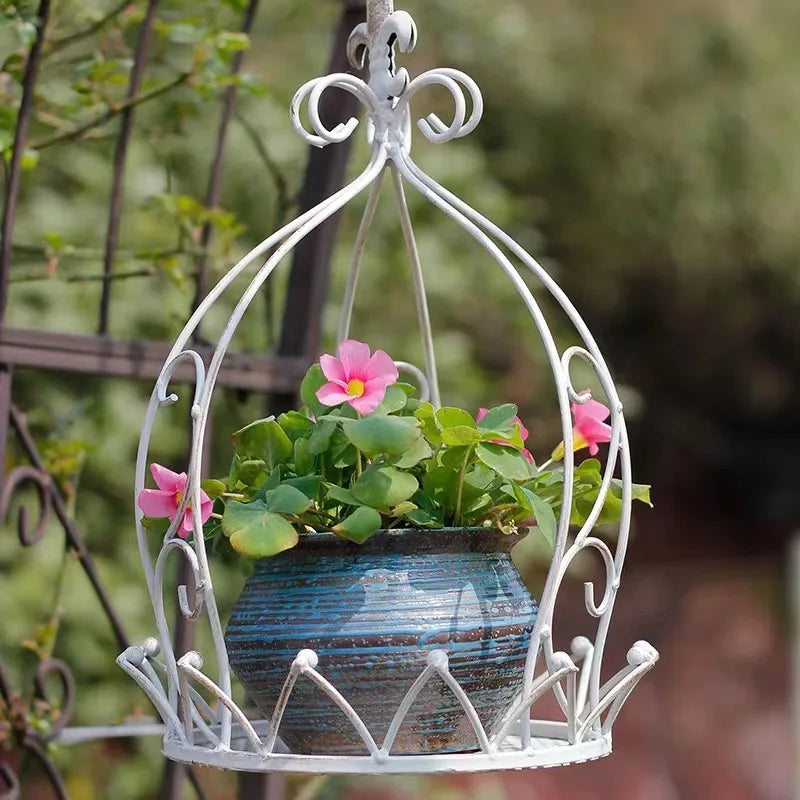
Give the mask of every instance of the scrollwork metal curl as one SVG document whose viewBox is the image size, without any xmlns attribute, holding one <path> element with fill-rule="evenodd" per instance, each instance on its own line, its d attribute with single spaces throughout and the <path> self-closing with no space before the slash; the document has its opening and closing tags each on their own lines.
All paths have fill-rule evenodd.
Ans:
<svg viewBox="0 0 800 800">
<path fill-rule="evenodd" d="M 69 666 L 63 660 L 51 658 L 40 662 L 37 667 L 34 679 L 34 685 L 37 698 L 46 701 L 51 708 L 58 709 L 58 715 L 47 734 L 41 737 L 42 741 L 48 742 L 54 739 L 69 723 L 75 709 L 77 691 L 75 681 Z M 51 676 L 56 676 L 61 686 L 62 696 L 58 704 L 53 703 L 48 696 L 48 681 Z"/>
<path fill-rule="evenodd" d="M 184 617 L 190 620 L 196 620 L 202 612 L 204 601 L 203 591 L 204 583 L 197 555 L 192 547 L 185 541 L 179 538 L 172 538 L 165 542 L 156 562 L 155 571 L 156 584 L 158 591 L 163 592 L 165 567 L 167 558 L 172 551 L 177 550 L 185 557 L 190 567 L 195 587 L 193 604 L 189 603 L 187 585 L 181 584 L 177 588 L 179 607 Z"/>
<path fill-rule="evenodd" d="M 31 531 L 29 510 L 24 504 L 20 505 L 17 515 L 17 531 L 19 540 L 24 547 L 32 547 L 39 543 L 43 538 L 52 507 L 51 490 L 51 478 L 47 473 L 32 466 L 21 466 L 15 468 L 7 475 L 0 500 L 0 516 L 4 521 L 8 518 L 15 493 L 25 484 L 32 484 L 36 489 L 39 502 L 39 510 L 37 522 L 35 528 Z"/>
<path fill-rule="evenodd" d="M 419 119 L 417 125 L 428 140 L 434 143 L 443 143 L 466 136 L 476 129 L 482 118 L 483 112 L 483 100 L 481 91 L 476 82 L 466 74 L 458 70 L 450 68 L 438 68 L 424 73 L 411 81 L 406 91 L 400 98 L 395 109 L 395 115 L 402 115 L 408 107 L 413 97 L 426 87 L 437 85 L 443 87 L 452 95 L 455 106 L 453 121 L 447 126 L 434 112 L 425 118 Z M 467 103 L 464 88 L 469 95 L 472 108 L 469 118 L 466 118 Z"/>
<path fill-rule="evenodd" d="M 321 119 L 319 105 L 325 91 L 332 88 L 342 89 L 355 96 L 367 109 L 371 117 L 377 116 L 379 103 L 375 94 L 363 80 L 346 73 L 335 73 L 330 75 L 313 79 L 304 84 L 294 95 L 290 108 L 290 121 L 296 132 L 310 145 L 321 148 L 331 144 L 344 142 L 359 125 L 359 120 L 355 117 L 329 130 Z M 308 98 L 308 110 L 314 133 L 310 132 L 304 127 L 301 117 L 301 108 Z"/>
<path fill-rule="evenodd" d="M 194 401 L 193 405 L 197 405 L 202 394 L 205 382 L 205 365 L 200 354 L 193 350 L 185 350 L 179 353 L 164 366 L 156 384 L 156 389 L 159 405 L 168 406 L 178 402 L 178 394 L 168 392 L 169 385 L 177 369 L 182 363 L 189 361 L 194 365 L 196 374 L 195 383 Z"/>
</svg>

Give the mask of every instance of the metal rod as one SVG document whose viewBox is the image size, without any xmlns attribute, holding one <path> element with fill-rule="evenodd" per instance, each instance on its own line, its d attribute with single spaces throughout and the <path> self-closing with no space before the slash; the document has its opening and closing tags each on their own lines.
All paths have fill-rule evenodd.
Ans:
<svg viewBox="0 0 800 800">
<path fill-rule="evenodd" d="M 430 392 L 430 398 L 434 408 L 440 408 L 441 402 L 431 321 L 419 253 L 402 181 L 396 167 L 392 165 L 391 170 L 398 211 L 411 271 L 425 366 L 425 370 Z"/>
<path fill-rule="evenodd" d="M 376 36 L 381 26 L 392 12 L 394 12 L 394 4 L 393 0 L 368 0 L 366 11 L 366 15 L 368 31 L 368 35 L 371 39 Z"/>
<path fill-rule="evenodd" d="M 295 251 L 290 275 L 278 354 L 305 357 L 313 356 L 320 347 L 322 312 L 327 295 L 330 264 L 340 215 L 336 215 L 302 241 Z M 344 185 L 347 165 L 352 145 L 352 139 L 334 147 L 322 149 L 311 148 L 299 204 L 301 214 L 332 195 Z M 346 45 L 352 29 L 363 19 L 364 4 L 344 8 L 333 43 L 329 71 L 334 73 L 348 71 Z M 359 114 L 360 106 L 357 99 L 348 93 L 329 93 L 322 100 L 320 112 L 324 121 L 348 119 Z M 275 398 L 276 405 L 292 404 L 295 398 L 290 395 L 281 395 Z"/>
<path fill-rule="evenodd" d="M 222 101 L 222 111 L 219 123 L 215 151 L 211 167 L 205 199 L 206 208 L 214 208 L 219 204 L 221 195 L 223 166 L 229 128 L 235 112 L 237 92 L 237 86 L 234 81 L 224 91 Z M 208 250 L 213 234 L 213 227 L 211 221 L 206 221 L 201 229 L 200 254 L 195 258 L 196 270 L 196 279 L 193 309 L 196 309 L 206 292 L 206 276 L 208 264 Z M 240 31 L 249 36 L 254 22 L 259 0 L 250 0 L 246 9 Z M 244 55 L 244 51 L 237 51 L 232 58 L 230 73 L 232 77 L 237 76 L 241 70 Z M 194 336 L 199 339 L 201 332 L 199 324 Z"/>
<path fill-rule="evenodd" d="M 20 189 L 23 156 L 32 112 L 35 89 L 50 10 L 50 0 L 41 0 L 37 15 L 37 35 L 27 60 L 23 80 L 23 88 L 14 137 L 12 156 L 7 179 L 3 211 L 2 225 L 0 229 L 0 325 L 2 325 L 8 300 L 8 285 L 12 254 L 12 238 L 18 197 Z"/>
<path fill-rule="evenodd" d="M 125 170 L 127 152 L 132 132 L 135 107 L 130 104 L 122 113 L 120 129 L 115 148 L 112 184 L 104 255 L 103 284 L 100 307 L 98 333 L 104 335 L 108 333 L 112 276 L 119 237 L 120 223 L 122 211 Z M 127 94 L 129 100 L 139 94 L 149 50 L 152 28 L 159 0 L 149 0 L 145 17 L 139 29 L 133 65 L 131 70 Z"/>
</svg>

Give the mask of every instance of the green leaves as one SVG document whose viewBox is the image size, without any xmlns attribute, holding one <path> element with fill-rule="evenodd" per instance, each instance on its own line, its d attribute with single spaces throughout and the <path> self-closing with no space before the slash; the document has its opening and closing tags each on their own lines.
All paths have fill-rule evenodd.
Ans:
<svg viewBox="0 0 800 800">
<path fill-rule="evenodd" d="M 478 421 L 467 411 L 453 407 L 435 408 L 414 398 L 413 386 L 393 385 L 376 411 L 362 418 L 348 405 L 328 409 L 316 400 L 316 391 L 327 382 L 318 364 L 307 372 L 301 391 L 305 409 L 258 421 L 235 433 L 236 454 L 228 483 L 234 494 L 223 493 L 219 482 L 209 484 L 209 494 L 227 503 L 221 525 L 235 550 L 252 558 L 267 557 L 294 546 L 302 529 L 328 530 L 352 542 L 362 543 L 383 527 L 441 528 L 445 526 L 492 527 L 510 533 L 523 523 L 534 524 L 552 549 L 557 533 L 557 518 L 563 498 L 563 468 L 558 465 L 540 472 L 523 457 L 522 429 L 515 404 L 494 406 Z M 588 459 L 575 467 L 571 523 L 581 525 L 590 513 L 602 483 L 602 465 L 595 459 Z M 621 485 L 613 481 L 598 522 L 618 521 L 621 510 Z M 649 503 L 649 487 L 636 486 L 633 497 Z"/>
<path fill-rule="evenodd" d="M 312 506 L 312 501 L 298 489 L 290 485 L 282 484 L 276 488 L 265 493 L 265 502 L 270 511 L 276 513 L 297 516 L 308 510 Z"/>
<path fill-rule="evenodd" d="M 269 510 L 266 503 L 258 499 L 250 503 L 230 502 L 226 507 L 222 522 L 222 529 L 225 535 L 230 538 L 232 548 L 245 557 L 253 559 L 270 557 L 296 546 L 298 542 L 298 533 L 292 524 L 279 514 Z"/>
<path fill-rule="evenodd" d="M 237 455 L 249 459 L 259 459 L 263 461 L 268 472 L 272 471 L 275 466 L 285 463 L 293 453 L 294 448 L 291 441 L 283 429 L 273 417 L 254 422 L 233 434 L 233 439 Z"/>
<path fill-rule="evenodd" d="M 531 478 L 531 471 L 528 463 L 519 451 L 507 446 L 483 442 L 476 446 L 476 455 L 482 463 L 508 480 L 521 482 Z"/>
<path fill-rule="evenodd" d="M 330 409 L 321 403 L 317 398 L 316 393 L 320 388 L 328 382 L 323 373 L 319 364 L 314 364 L 307 372 L 301 384 L 300 395 L 303 403 L 313 415 L 318 417 L 327 413 Z"/>
<path fill-rule="evenodd" d="M 355 483 L 351 489 L 351 493 L 359 503 L 377 509 L 389 509 L 411 498 L 419 488 L 419 483 L 413 475 L 390 466 L 385 466 L 375 463 L 368 468 Z"/>
<path fill-rule="evenodd" d="M 361 545 L 381 528 L 382 522 L 380 514 L 372 508 L 361 506 L 332 529 L 340 537 Z"/>
<path fill-rule="evenodd" d="M 398 457 L 404 455 L 421 436 L 420 424 L 418 420 L 412 417 L 378 416 L 368 416 L 362 419 L 353 421 L 347 420 L 343 422 L 343 429 L 346 436 L 359 451 L 369 457 L 375 457 L 382 454 Z"/>
<path fill-rule="evenodd" d="M 484 417 L 477 423 L 477 427 L 483 431 L 499 431 L 513 427 L 518 411 L 517 406 L 512 404 L 505 404 L 500 406 L 490 409 Z"/>
</svg>

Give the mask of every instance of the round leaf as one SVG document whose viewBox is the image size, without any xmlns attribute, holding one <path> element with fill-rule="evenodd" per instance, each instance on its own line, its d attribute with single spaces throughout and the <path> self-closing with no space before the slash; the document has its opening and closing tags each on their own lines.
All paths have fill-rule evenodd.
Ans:
<svg viewBox="0 0 800 800">
<path fill-rule="evenodd" d="M 298 489 L 290 485 L 282 484 L 276 488 L 267 492 L 265 498 L 265 502 L 268 509 L 273 512 L 280 514 L 299 515 L 308 510 L 312 506 L 312 501 Z"/>
<path fill-rule="evenodd" d="M 435 419 L 438 426 L 443 431 L 449 428 L 460 427 L 466 427 L 476 429 L 476 423 L 472 416 L 465 410 L 453 407 L 443 407 L 438 410 L 435 415 Z"/>
<path fill-rule="evenodd" d="M 419 487 L 418 481 L 413 475 L 401 471 L 393 467 L 373 465 L 365 471 L 351 489 L 352 494 L 359 502 L 372 508 L 387 509 L 395 506 L 411 498 Z"/>
<path fill-rule="evenodd" d="M 278 514 L 271 512 L 262 501 L 258 500 L 248 504 L 232 502 L 227 505 L 222 522 L 223 533 L 230 538 L 231 547 L 243 556 L 254 559 L 270 557 L 296 546 L 298 542 L 298 533 L 288 521 Z"/>
<path fill-rule="evenodd" d="M 392 456 L 403 456 L 421 436 L 420 421 L 412 417 L 373 416 L 354 421 L 343 422 L 343 430 L 348 439 L 363 453 L 369 457 L 385 454 Z"/>
<path fill-rule="evenodd" d="M 354 512 L 333 528 L 334 533 L 344 539 L 361 544 L 371 537 L 381 528 L 382 522 L 380 514 L 372 508 L 360 506 Z"/>
<path fill-rule="evenodd" d="M 531 475 L 528 463 L 520 453 L 511 447 L 487 443 L 481 443 L 476 446 L 476 455 L 484 464 L 494 470 L 506 479 L 520 482 L 529 479 Z"/>
</svg>

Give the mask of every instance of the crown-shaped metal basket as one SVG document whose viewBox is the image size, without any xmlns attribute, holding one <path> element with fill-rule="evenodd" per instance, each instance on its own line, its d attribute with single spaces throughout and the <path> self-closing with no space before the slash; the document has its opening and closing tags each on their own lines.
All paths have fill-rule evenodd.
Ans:
<svg viewBox="0 0 800 800">
<path fill-rule="evenodd" d="M 291 105 L 291 123 L 304 140 L 319 148 L 346 140 L 358 125 L 356 118 L 328 130 L 320 117 L 320 97 L 332 86 L 351 93 L 364 105 L 371 157 L 365 170 L 347 186 L 258 245 L 226 274 L 195 312 L 173 346 L 153 392 L 144 423 L 136 467 L 136 496 L 143 489 L 151 435 L 159 409 L 177 401 L 168 388 L 177 367 L 189 361 L 197 372 L 192 407 L 192 441 L 187 490 L 157 558 L 153 560 L 139 510 L 135 525 L 159 636 L 122 652 L 117 662 L 141 686 L 160 713 L 165 724 L 164 753 L 174 760 L 237 770 L 324 773 L 419 773 L 491 770 L 563 765 L 603 757 L 612 751 L 612 723 L 640 679 L 657 662 L 658 654 L 646 641 L 634 643 L 621 670 L 601 684 L 603 655 L 629 536 L 632 494 L 630 455 L 622 406 L 607 366 L 587 326 L 558 285 L 524 249 L 498 227 L 423 172 L 411 158 L 411 102 L 421 90 L 434 84 L 450 91 L 456 108 L 449 126 L 433 113 L 417 123 L 424 137 L 438 144 L 468 135 L 482 119 L 482 98 L 477 84 L 463 72 L 446 68 L 431 70 L 414 79 L 395 65 L 395 51 L 409 52 L 416 45 L 417 29 L 409 13 L 394 10 L 392 0 L 369 0 L 367 23 L 357 26 L 349 41 L 349 58 L 356 67 L 369 55 L 369 83 L 343 72 L 311 80 L 299 89 Z M 339 331 L 340 341 L 347 339 L 362 254 L 383 179 L 390 174 L 412 271 L 425 362 L 422 369 L 397 363 L 414 374 L 435 407 L 440 403 L 433 342 L 422 272 L 404 192 L 407 185 L 447 215 L 491 255 L 513 284 L 530 313 L 544 347 L 556 387 L 565 449 L 563 502 L 554 551 L 524 667 L 521 691 L 487 731 L 466 693 L 449 671 L 447 649 L 430 650 L 426 665 L 395 712 L 383 741 L 376 741 L 351 704 L 325 676 L 325 665 L 310 648 L 298 651 L 271 719 L 251 721 L 233 699 L 229 662 L 202 534 L 200 473 L 209 411 L 219 371 L 242 317 L 270 274 L 303 238 L 362 193 L 369 193 L 354 249 Z M 574 468 L 571 404 L 586 402 L 589 395 L 576 391 L 569 376 L 575 359 L 585 362 L 598 378 L 611 408 L 611 439 L 600 494 L 585 524 L 575 533 L 569 527 Z M 440 679 L 457 700 L 480 745 L 476 752 L 426 755 L 393 755 L 395 737 L 426 683 Z M 288 752 L 280 737 L 282 717 L 298 682 L 311 681 L 334 702 L 363 744 L 363 755 L 312 755 Z M 585 606 L 596 627 L 593 641 L 583 636 L 573 640 L 570 653 L 554 652 L 552 624 L 556 602 L 569 565 L 585 549 L 595 549 L 604 563 L 605 583 L 599 600 L 593 583 L 585 584 Z M 204 658 L 194 651 L 175 657 L 164 605 L 165 564 L 174 550 L 187 560 L 197 589 L 191 605 L 185 585 L 177 588 L 181 613 L 193 621 L 205 614 L 213 637 L 214 679 L 204 673 Z M 190 346 L 194 330 L 233 282 L 264 255 L 269 254 L 238 301 L 208 365 Z M 569 317 L 582 343 L 560 352 L 537 301 L 519 272 L 528 269 Z M 615 550 L 592 533 L 617 471 L 621 482 L 622 515 Z M 190 543 L 176 536 L 176 528 L 190 502 L 195 536 Z M 545 696 L 555 697 L 558 719 L 531 718 Z M 306 102 L 313 133 L 303 127 L 300 109 Z"/>
</svg>

